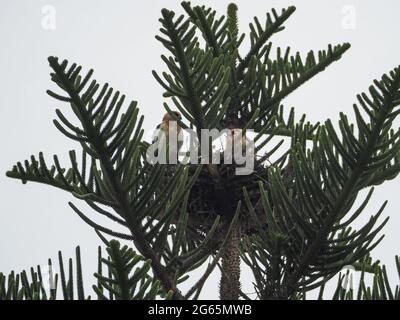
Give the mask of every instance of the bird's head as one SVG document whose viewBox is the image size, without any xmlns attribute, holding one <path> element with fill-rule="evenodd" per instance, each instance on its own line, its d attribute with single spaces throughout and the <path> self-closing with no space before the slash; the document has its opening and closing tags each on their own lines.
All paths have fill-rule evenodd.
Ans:
<svg viewBox="0 0 400 320">
<path fill-rule="evenodd" d="M 163 122 L 176 121 L 171 115 L 172 114 L 166 113 L 163 118 Z M 172 111 L 172 112 L 179 121 L 180 119 L 181 121 L 182 117 L 180 113 L 176 111 Z"/>
</svg>

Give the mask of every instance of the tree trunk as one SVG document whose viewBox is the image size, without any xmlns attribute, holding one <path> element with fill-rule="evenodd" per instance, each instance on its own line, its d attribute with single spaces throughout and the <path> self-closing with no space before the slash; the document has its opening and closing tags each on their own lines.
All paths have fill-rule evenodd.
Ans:
<svg viewBox="0 0 400 320">
<path fill-rule="evenodd" d="M 238 300 L 240 293 L 240 255 L 239 250 L 240 238 L 240 226 L 236 226 L 232 232 L 230 237 L 226 245 L 225 251 L 222 257 L 222 272 L 220 282 L 220 300 Z"/>
</svg>

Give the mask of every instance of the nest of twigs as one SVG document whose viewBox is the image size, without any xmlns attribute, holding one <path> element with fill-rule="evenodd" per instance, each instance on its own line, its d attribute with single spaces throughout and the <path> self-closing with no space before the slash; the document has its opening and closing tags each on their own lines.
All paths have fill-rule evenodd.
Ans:
<svg viewBox="0 0 400 320">
<path fill-rule="evenodd" d="M 189 214 L 187 234 L 194 246 L 202 241 L 211 228 L 217 216 L 221 216 L 221 221 L 229 223 L 236 211 L 239 200 L 241 203 L 238 225 L 242 235 L 253 235 L 260 232 L 260 227 L 265 230 L 268 226 L 265 215 L 262 211 L 261 204 L 261 197 L 259 183 L 262 183 L 264 188 L 268 192 L 270 188 L 268 180 L 268 166 L 255 160 L 253 173 L 246 175 L 236 175 L 235 171 L 238 165 L 234 164 L 226 164 L 222 163 L 217 165 L 223 190 L 219 190 L 211 176 L 207 166 L 204 166 L 196 182 L 191 189 L 189 194 L 188 205 Z M 226 231 L 221 223 L 213 238 L 213 243 L 217 248 L 221 244 L 225 237 Z M 244 189 L 246 190 L 250 201 L 258 218 L 262 225 L 254 221 L 245 200 Z M 294 180 L 286 173 L 286 183 L 290 183 Z M 193 165 L 191 172 L 194 172 L 198 166 Z"/>
</svg>

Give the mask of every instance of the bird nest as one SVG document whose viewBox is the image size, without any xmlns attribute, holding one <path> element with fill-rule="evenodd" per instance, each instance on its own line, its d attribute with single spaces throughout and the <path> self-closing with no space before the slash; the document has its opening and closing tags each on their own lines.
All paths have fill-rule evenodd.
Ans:
<svg viewBox="0 0 400 320">
<path fill-rule="evenodd" d="M 218 169 L 220 182 L 223 190 L 220 190 L 211 176 L 208 167 L 204 166 L 198 178 L 189 193 L 188 206 L 189 213 L 187 235 L 189 239 L 195 243 L 201 242 L 212 227 L 217 216 L 220 216 L 222 221 L 229 223 L 236 211 L 239 200 L 241 203 L 238 224 L 242 235 L 252 235 L 267 227 L 266 215 L 262 211 L 260 201 L 261 197 L 259 184 L 261 183 L 266 191 L 270 190 L 268 179 L 268 167 L 260 162 L 255 161 L 252 173 L 245 175 L 235 175 L 236 170 L 239 166 L 235 164 L 223 164 L 216 165 Z M 219 247 L 226 235 L 226 227 L 224 230 L 222 222 L 214 235 L 213 240 L 215 246 Z M 248 199 L 255 210 L 258 219 L 257 223 L 250 213 L 245 197 L 244 190 L 247 191 Z M 190 169 L 193 174 L 197 167 L 193 165 Z"/>
</svg>

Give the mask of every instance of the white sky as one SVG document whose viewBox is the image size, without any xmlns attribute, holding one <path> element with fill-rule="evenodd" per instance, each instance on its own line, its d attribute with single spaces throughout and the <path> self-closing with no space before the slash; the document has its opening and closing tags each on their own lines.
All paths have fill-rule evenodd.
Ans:
<svg viewBox="0 0 400 320">
<path fill-rule="evenodd" d="M 164 0 L 142 1 L 55 1 L 1 0 L 2 8 L 0 15 L 0 89 L 0 131 L 2 139 L 0 170 L 0 271 L 18 271 L 38 264 L 45 265 L 48 257 L 56 258 L 57 251 L 61 249 L 65 257 L 72 256 L 76 245 L 81 244 L 85 274 L 88 278 L 87 289 L 93 284 L 91 274 L 96 270 L 98 238 L 91 228 L 81 221 L 66 204 L 73 199 L 75 204 L 83 205 L 64 192 L 44 185 L 30 184 L 24 186 L 19 182 L 6 178 L 5 173 L 15 163 L 41 151 L 50 159 L 54 153 L 66 162 L 69 149 L 80 148 L 60 134 L 52 123 L 56 107 L 68 108 L 46 95 L 45 90 L 51 87 L 47 56 L 56 55 L 95 70 L 95 78 L 101 83 L 107 82 L 133 100 L 138 100 L 141 112 L 145 117 L 145 129 L 150 130 L 159 123 L 163 112 L 162 90 L 151 74 L 151 70 L 165 70 L 159 55 L 167 51 L 153 38 L 159 28 L 160 9 L 166 7 L 182 13 L 180 1 Z M 336 44 L 350 41 L 352 47 L 342 60 L 337 62 L 285 100 L 286 107 L 296 106 L 297 114 L 306 113 L 311 121 L 337 120 L 340 110 L 351 114 L 356 94 L 366 90 L 373 80 L 400 64 L 400 46 L 398 40 L 400 2 L 395 0 L 331 1 L 323 0 L 289 1 L 284 0 L 254 1 L 237 0 L 241 30 L 247 32 L 249 23 L 255 14 L 262 20 L 266 11 L 273 7 L 280 9 L 289 5 L 296 5 L 297 11 L 286 24 L 287 29 L 274 37 L 275 45 L 288 46 L 304 54 L 311 49 L 325 49 L 329 43 Z M 398 230 L 400 223 L 400 207 L 396 191 L 399 187 L 398 179 L 378 187 L 372 200 L 359 223 L 365 222 L 386 199 L 390 201 L 383 215 L 392 217 L 384 230 L 386 237 L 372 255 L 388 265 L 391 275 L 395 279 L 393 255 L 400 253 L 400 240 Z M 43 5 L 52 5 L 56 13 L 56 30 L 47 30 L 42 27 Z M 218 296 L 218 274 L 206 284 L 202 297 L 212 299 Z M 204 1 L 192 2 L 211 6 L 223 15 L 230 1 Z M 345 29 L 346 13 L 355 9 L 355 29 Z M 245 292 L 251 291 L 249 272 L 243 274 Z"/>
</svg>

